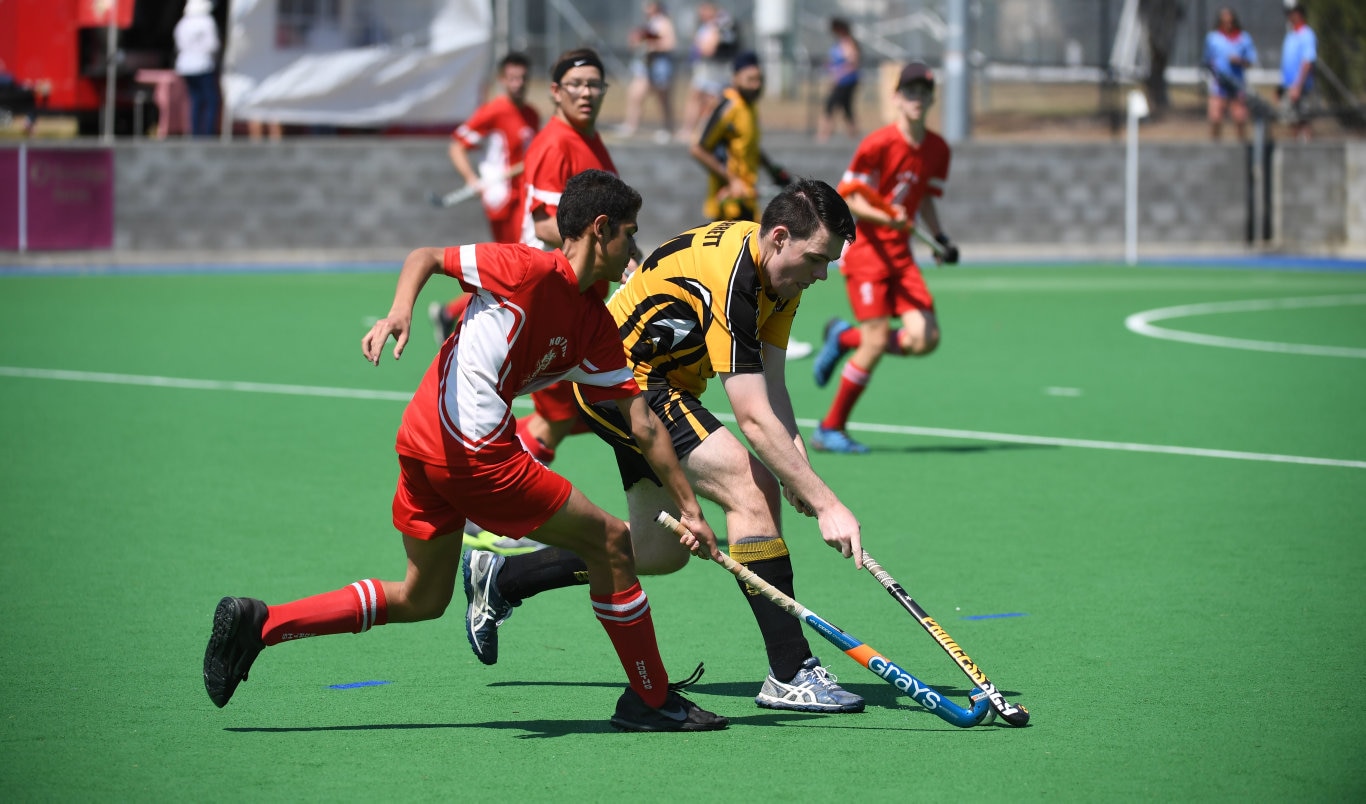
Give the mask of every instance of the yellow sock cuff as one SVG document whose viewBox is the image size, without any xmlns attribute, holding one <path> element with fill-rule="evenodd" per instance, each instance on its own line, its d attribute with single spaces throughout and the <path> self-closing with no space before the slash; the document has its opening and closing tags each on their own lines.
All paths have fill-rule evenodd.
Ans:
<svg viewBox="0 0 1366 804">
<path fill-rule="evenodd" d="M 779 537 L 774 539 L 746 542 L 730 545 L 729 554 L 736 561 L 741 564 L 746 564 L 759 561 L 781 558 L 790 554 L 783 538 Z"/>
</svg>

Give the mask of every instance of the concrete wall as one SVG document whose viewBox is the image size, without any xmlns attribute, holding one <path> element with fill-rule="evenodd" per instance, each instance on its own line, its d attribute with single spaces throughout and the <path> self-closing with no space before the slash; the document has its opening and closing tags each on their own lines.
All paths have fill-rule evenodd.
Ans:
<svg viewBox="0 0 1366 804">
<path fill-rule="evenodd" d="M 460 186 L 440 139 L 310 138 L 274 143 L 170 141 L 116 144 L 115 245 L 119 253 L 200 250 L 211 260 L 215 251 L 310 249 L 402 254 L 412 247 L 486 240 L 489 235 L 476 201 L 450 210 L 433 209 L 425 200 L 429 191 L 445 192 Z M 968 143 L 956 149 L 947 197 L 939 205 L 944 226 L 964 245 L 1118 248 L 1124 236 L 1124 146 L 1120 142 L 1073 144 Z M 1246 232 L 1246 150 L 1235 145 L 1155 143 L 1141 146 L 1140 241 L 1146 246 L 1243 245 Z M 1279 144 L 1274 167 L 1277 232 L 1284 246 L 1321 252 L 1366 247 L 1366 144 Z M 609 145 L 622 177 L 643 193 L 641 245 L 651 246 L 702 220 L 703 174 L 682 146 L 629 142 Z M 770 137 L 768 152 L 793 173 L 837 182 L 852 151 L 849 143 L 816 146 L 800 136 Z"/>
</svg>

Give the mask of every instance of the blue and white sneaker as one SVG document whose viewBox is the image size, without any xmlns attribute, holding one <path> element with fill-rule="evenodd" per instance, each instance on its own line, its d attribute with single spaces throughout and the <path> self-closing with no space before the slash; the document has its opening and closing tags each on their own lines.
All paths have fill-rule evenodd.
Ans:
<svg viewBox="0 0 1366 804">
<path fill-rule="evenodd" d="M 863 698 L 840 687 L 835 676 L 828 673 L 821 665 L 818 657 L 809 657 L 790 683 L 778 681 L 770 672 L 755 700 L 756 704 L 765 708 L 813 712 L 852 713 L 863 712 L 865 705 Z"/>
<path fill-rule="evenodd" d="M 483 664 L 492 665 L 497 662 L 498 640 L 497 630 L 513 613 L 513 605 L 505 600 L 497 588 L 497 576 L 505 561 L 506 557 L 484 550 L 466 550 L 462 558 L 462 566 L 464 589 L 468 604 L 465 619 L 466 635 L 473 652 Z"/>
<path fill-rule="evenodd" d="M 812 436 L 811 443 L 814 449 L 818 451 L 847 454 L 865 454 L 870 451 L 867 446 L 854 440 L 844 430 L 828 429 L 818 425 Z"/>
<path fill-rule="evenodd" d="M 852 328 L 851 324 L 841 319 L 833 318 L 826 323 L 823 343 L 820 349 L 816 354 L 813 365 L 813 372 L 815 381 L 818 387 L 825 387 L 829 382 L 836 366 L 846 350 L 841 347 L 839 343 L 840 335 Z"/>
</svg>

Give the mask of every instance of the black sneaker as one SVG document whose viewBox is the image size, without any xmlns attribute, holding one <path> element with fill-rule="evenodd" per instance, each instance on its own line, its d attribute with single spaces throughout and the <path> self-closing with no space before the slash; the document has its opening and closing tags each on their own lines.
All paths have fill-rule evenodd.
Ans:
<svg viewBox="0 0 1366 804">
<path fill-rule="evenodd" d="M 265 646 L 261 633 L 269 611 L 262 600 L 251 598 L 224 597 L 220 601 L 214 614 L 213 629 L 206 649 L 203 670 L 205 687 L 211 700 L 220 708 L 228 703 L 240 682 L 247 680 L 250 667 Z"/>
<path fill-rule="evenodd" d="M 726 729 L 728 725 L 727 718 L 705 710 L 683 696 L 679 691 L 695 682 L 703 674 L 700 663 L 694 673 L 682 682 L 671 683 L 663 706 L 657 709 L 646 704 L 632 688 L 628 687 L 617 702 L 616 710 L 610 721 L 611 725 L 620 730 L 638 732 L 683 731 L 705 731 Z"/>
</svg>

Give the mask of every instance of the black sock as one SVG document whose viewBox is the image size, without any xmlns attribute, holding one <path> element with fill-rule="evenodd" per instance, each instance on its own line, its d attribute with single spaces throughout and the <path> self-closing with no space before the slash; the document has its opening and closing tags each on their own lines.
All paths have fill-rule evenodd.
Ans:
<svg viewBox="0 0 1366 804">
<path fill-rule="evenodd" d="M 812 655 L 799 621 L 743 582 L 739 582 L 740 589 L 745 594 L 764 639 L 771 672 L 779 681 L 788 682 L 797 674 L 803 661 Z M 789 596 L 794 598 L 793 571 L 790 557 L 780 538 L 777 543 L 781 548 L 781 556 L 752 560 L 736 559 L 761 578 Z M 756 543 L 751 542 L 731 546 L 732 555 L 749 553 L 744 549 Z M 773 541 L 765 543 L 770 547 L 765 552 L 771 553 Z"/>
<path fill-rule="evenodd" d="M 554 547 L 548 547 L 534 552 L 508 557 L 499 572 L 497 582 L 499 591 L 508 602 L 517 605 L 523 600 L 542 592 L 564 587 L 588 583 L 586 563 L 572 551 Z"/>
</svg>

